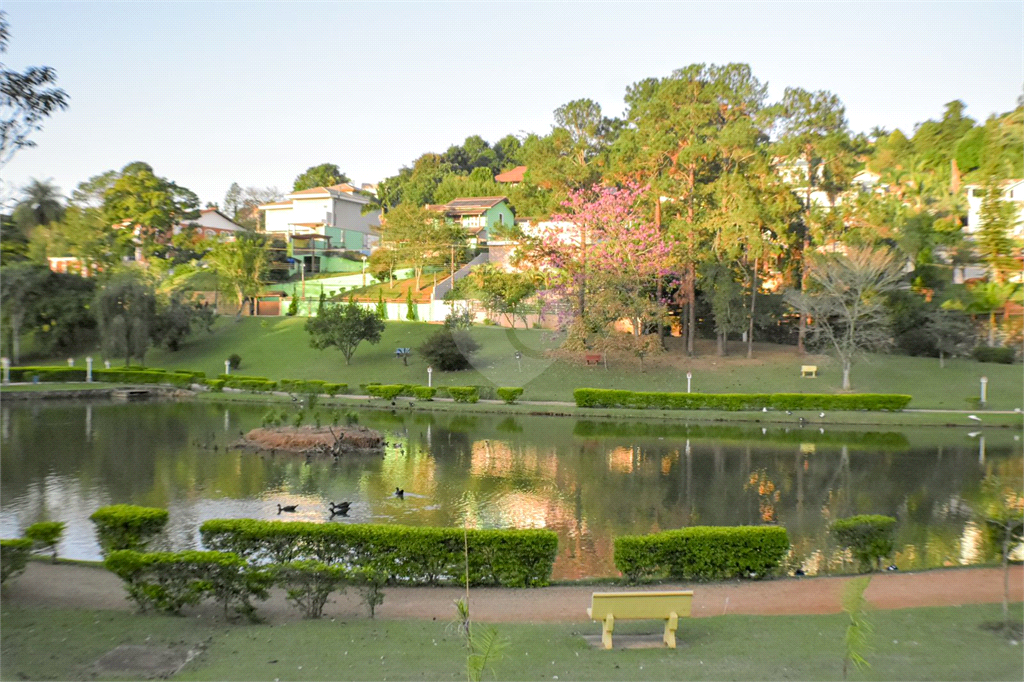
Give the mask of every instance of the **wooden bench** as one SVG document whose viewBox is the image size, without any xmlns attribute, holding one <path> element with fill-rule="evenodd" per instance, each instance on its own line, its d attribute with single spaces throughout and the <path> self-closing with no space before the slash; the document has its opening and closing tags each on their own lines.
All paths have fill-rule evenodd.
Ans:
<svg viewBox="0 0 1024 682">
<path fill-rule="evenodd" d="M 663 640 L 669 648 L 676 648 L 675 634 L 679 617 L 690 617 L 691 611 L 693 591 L 680 591 L 610 592 L 592 594 L 592 605 L 586 612 L 591 619 L 603 621 L 602 643 L 605 649 L 612 649 L 612 635 L 615 620 L 662 619 L 666 621 Z"/>
<path fill-rule="evenodd" d="M 818 367 L 813 365 L 801 365 L 801 376 L 802 378 L 809 375 L 816 378 Z"/>
<path fill-rule="evenodd" d="M 595 364 L 600 364 L 603 359 L 603 354 L 598 353 L 594 354 L 585 354 L 585 360 L 587 365 Z"/>
</svg>

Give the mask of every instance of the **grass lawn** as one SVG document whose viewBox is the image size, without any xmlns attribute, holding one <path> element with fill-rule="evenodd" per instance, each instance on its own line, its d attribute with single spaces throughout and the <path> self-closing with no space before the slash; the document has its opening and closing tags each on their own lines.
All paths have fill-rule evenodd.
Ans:
<svg viewBox="0 0 1024 682">
<path fill-rule="evenodd" d="M 434 385 L 493 385 L 526 387 L 523 400 L 571 400 L 574 387 L 614 388 L 656 391 L 686 391 L 686 372 L 692 372 L 692 391 L 716 393 L 793 392 L 839 393 L 842 377 L 835 361 L 825 356 L 799 357 L 794 347 L 760 344 L 755 346 L 755 359 L 747 360 L 736 342 L 732 351 L 738 354 L 720 359 L 713 355 L 713 341 L 701 341 L 696 358 L 687 358 L 682 352 L 679 339 L 669 339 L 670 351 L 659 358 L 646 360 L 643 372 L 637 359 L 609 357 L 608 368 L 585 365 L 577 354 L 556 361 L 542 353 L 559 342 L 550 332 L 478 326 L 471 332 L 482 348 L 473 358 L 474 369 L 452 373 L 434 372 Z M 237 352 L 243 360 L 237 373 L 271 378 L 316 379 L 347 383 L 353 388 L 366 382 L 426 384 L 426 363 L 414 350 L 439 327 L 425 323 L 389 322 L 379 345 L 361 344 L 348 367 L 339 351 L 311 349 L 304 328 L 305 318 L 226 318 L 218 319 L 212 334 L 201 332 L 191 337 L 177 353 L 154 349 L 146 356 L 147 365 L 172 369 L 196 369 L 212 377 L 223 372 L 225 358 Z M 1024 383 L 1021 365 L 982 364 L 970 359 L 949 360 L 941 370 L 936 359 L 874 354 L 853 367 L 852 380 L 855 392 L 906 393 L 914 396 L 910 408 L 974 410 L 970 401 L 978 396 L 980 376 L 988 376 L 988 408 L 1007 410 L 1024 404 Z M 393 355 L 397 347 L 412 347 L 414 352 L 407 367 Z M 817 364 L 819 378 L 800 378 L 801 364 Z M 517 350 L 524 354 L 520 365 L 514 357 Z M 84 354 L 76 359 L 76 366 L 84 366 Z"/>
<path fill-rule="evenodd" d="M 277 625 L 224 625 L 213 620 L 104 611 L 5 608 L 2 614 L 2 654 L 0 676 L 4 679 L 83 679 L 91 662 L 120 644 L 206 647 L 174 680 L 464 680 L 465 649 L 448 624 L 440 621 L 295 621 Z M 582 635 L 599 635 L 599 623 L 501 624 L 496 627 L 511 642 L 502 660 L 493 663 L 496 679 L 627 680 L 842 679 L 843 634 L 848 621 L 843 614 L 823 616 L 729 616 L 681 620 L 678 649 L 653 648 L 606 651 L 589 647 Z M 982 623 L 999 619 L 999 604 L 870 612 L 872 651 L 865 656 L 872 667 L 850 673 L 850 679 L 887 680 L 1020 680 L 1024 674 L 1021 646 L 980 627 Z M 661 633 L 659 622 L 617 622 L 616 635 Z M 1020 621 L 1021 605 L 1016 604 L 1013 616 Z"/>
</svg>

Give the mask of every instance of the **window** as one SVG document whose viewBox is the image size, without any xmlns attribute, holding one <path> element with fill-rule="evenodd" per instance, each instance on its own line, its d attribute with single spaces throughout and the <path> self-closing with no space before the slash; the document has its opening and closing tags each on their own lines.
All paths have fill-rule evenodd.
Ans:
<svg viewBox="0 0 1024 682">
<path fill-rule="evenodd" d="M 500 214 L 498 215 L 499 221 L 499 225 L 504 225 L 504 214 Z"/>
</svg>

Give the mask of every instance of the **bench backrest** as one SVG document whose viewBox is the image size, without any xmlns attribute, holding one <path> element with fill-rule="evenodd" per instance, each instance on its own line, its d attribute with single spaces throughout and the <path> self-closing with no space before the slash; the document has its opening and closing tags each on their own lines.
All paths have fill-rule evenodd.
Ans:
<svg viewBox="0 0 1024 682">
<path fill-rule="evenodd" d="M 591 618 L 595 620 L 603 620 L 609 613 L 618 619 L 667 618 L 670 612 L 675 612 L 678 617 L 688 617 L 691 612 L 693 591 L 647 591 L 643 592 L 592 593 Z"/>
<path fill-rule="evenodd" d="M 801 371 L 815 371 L 817 370 L 817 366 L 813 365 L 804 365 L 802 366 L 801 367 Z"/>
</svg>

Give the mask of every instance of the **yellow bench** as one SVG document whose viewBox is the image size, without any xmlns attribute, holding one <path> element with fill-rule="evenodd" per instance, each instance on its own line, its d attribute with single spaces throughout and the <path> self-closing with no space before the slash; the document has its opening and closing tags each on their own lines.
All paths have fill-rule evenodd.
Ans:
<svg viewBox="0 0 1024 682">
<path fill-rule="evenodd" d="M 668 648 L 675 648 L 676 643 L 675 638 L 679 617 L 689 617 L 691 613 L 693 591 L 646 591 L 644 592 L 627 592 L 593 593 L 591 607 L 587 609 L 588 616 L 593 620 L 603 621 L 602 643 L 605 649 L 612 649 L 612 635 L 615 620 L 662 619 L 666 621 L 663 639 Z"/>
<path fill-rule="evenodd" d="M 801 368 L 801 376 L 802 378 L 809 375 L 812 377 L 816 377 L 817 370 L 818 370 L 817 366 L 811 365 L 802 365 Z"/>
</svg>

